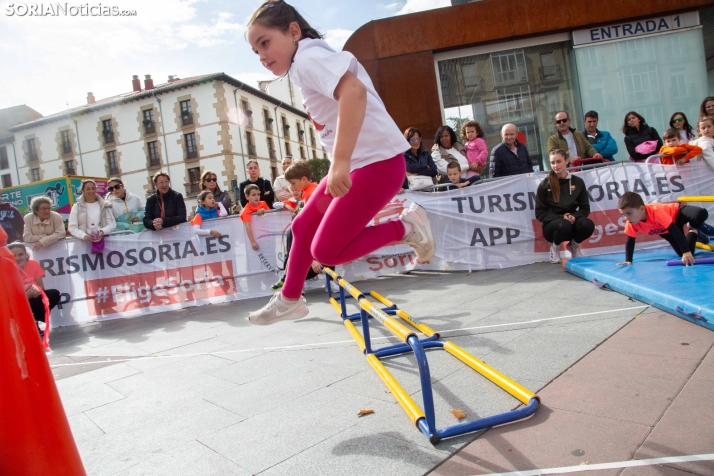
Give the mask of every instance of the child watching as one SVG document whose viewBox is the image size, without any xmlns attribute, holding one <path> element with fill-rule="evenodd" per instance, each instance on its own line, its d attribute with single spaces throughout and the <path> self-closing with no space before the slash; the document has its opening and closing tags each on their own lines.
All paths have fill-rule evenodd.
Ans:
<svg viewBox="0 0 714 476">
<path fill-rule="evenodd" d="M 618 208 L 620 212 L 626 219 L 625 232 L 627 236 L 625 261 L 617 265 L 628 265 L 632 264 L 635 245 L 635 239 L 638 233 L 652 235 L 657 234 L 670 243 L 675 252 L 682 258 L 682 262 L 686 266 L 694 264 L 693 254 L 699 235 L 698 228 L 703 225 L 708 216 L 707 210 L 699 207 L 677 203 L 664 203 L 644 204 L 641 196 L 633 192 L 625 192 L 618 202 Z M 685 238 L 683 224 L 689 224 L 689 231 Z"/>
<path fill-rule="evenodd" d="M 708 116 L 700 118 L 697 124 L 697 128 L 700 135 L 701 136 L 690 141 L 690 144 L 698 146 L 702 148 L 702 152 L 700 158 L 706 162 L 713 171 L 714 169 L 714 118 Z"/>
<path fill-rule="evenodd" d="M 217 238 L 221 236 L 221 233 L 216 230 L 202 229 L 201 227 L 203 220 L 216 218 L 226 216 L 228 215 L 222 203 L 216 201 L 213 193 L 207 190 L 203 190 L 197 197 L 198 206 L 196 210 L 196 214 L 191 221 L 192 226 L 195 233 L 203 236 L 210 235 Z"/>
<path fill-rule="evenodd" d="M 477 175 L 481 175 L 486 165 L 486 161 L 488 153 L 486 141 L 482 138 L 486 135 L 477 120 L 470 120 L 463 124 L 461 128 L 461 137 L 465 144 L 467 158 L 469 165 L 469 170 L 467 174 L 467 178 Z"/>
<path fill-rule="evenodd" d="M 246 233 L 253 249 L 254 250 L 258 250 L 259 246 L 254 237 L 251 226 L 251 217 L 252 213 L 256 213 L 260 216 L 264 214 L 266 210 L 270 210 L 270 208 L 266 202 L 260 200 L 261 196 L 260 188 L 254 184 L 250 184 L 245 187 L 245 195 L 247 202 L 243 210 L 240 215 L 241 220 L 243 221 L 246 229 Z"/>
<path fill-rule="evenodd" d="M 447 166 L 447 176 L 451 184 L 445 190 L 452 190 L 457 188 L 461 188 L 469 186 L 480 179 L 480 175 L 474 175 L 468 178 L 461 177 L 461 168 L 459 163 L 455 162 L 450 162 Z"/>
<path fill-rule="evenodd" d="M 682 142 L 678 129 L 670 128 L 663 135 L 664 144 L 658 152 L 667 156 L 660 159 L 660 164 L 673 165 L 682 165 L 689 162 L 693 158 L 702 153 L 702 148 L 695 145 L 692 145 Z"/>
</svg>

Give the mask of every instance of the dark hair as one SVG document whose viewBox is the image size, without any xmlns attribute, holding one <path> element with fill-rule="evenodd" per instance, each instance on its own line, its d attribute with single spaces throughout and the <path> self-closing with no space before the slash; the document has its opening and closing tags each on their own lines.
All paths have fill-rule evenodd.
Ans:
<svg viewBox="0 0 714 476">
<path fill-rule="evenodd" d="M 22 242 L 18 241 L 16 241 L 7 245 L 7 248 L 11 250 L 16 248 L 20 248 L 24 250 L 26 252 L 27 250 L 25 246 Z"/>
<path fill-rule="evenodd" d="M 286 180 L 298 180 L 305 177 L 309 180 L 311 179 L 311 171 L 310 166 L 307 161 L 303 160 L 297 160 L 286 169 L 284 176 Z"/>
<path fill-rule="evenodd" d="M 681 115 L 684 121 L 684 124 L 683 128 L 686 133 L 687 139 L 693 139 L 696 135 L 692 132 L 693 128 L 689 123 L 686 115 L 682 112 L 675 112 L 671 117 L 669 123 L 670 127 L 676 129 L 676 126 L 674 124 L 674 119 L 676 115 Z"/>
<path fill-rule="evenodd" d="M 480 124 L 477 120 L 470 120 L 466 122 L 461 126 L 460 134 L 463 141 L 467 141 L 466 132 L 466 128 L 471 127 L 476 128 L 477 138 L 484 138 L 485 134 Z"/>
<path fill-rule="evenodd" d="M 80 185 L 80 191 L 82 191 L 83 193 L 85 185 L 90 183 L 95 185 L 96 188 L 96 182 L 93 180 L 89 179 L 85 179 L 84 181 L 83 179 Z"/>
<path fill-rule="evenodd" d="M 595 118 L 593 119 L 599 120 L 599 117 L 597 112 L 593 110 L 586 112 L 584 116 L 584 119 L 591 118 Z"/>
<path fill-rule="evenodd" d="M 423 135 L 419 129 L 415 127 L 408 127 L 404 132 L 404 136 L 406 140 L 408 140 L 416 134 L 417 134 L 421 137 L 423 137 Z"/>
<path fill-rule="evenodd" d="M 700 117 L 704 117 L 711 116 L 707 113 L 706 108 L 706 103 L 712 101 L 714 101 L 714 96 L 707 96 L 701 104 L 700 109 Z"/>
<path fill-rule="evenodd" d="M 255 163 L 258 167 L 260 167 L 258 161 L 255 159 L 250 159 L 246 164 L 246 170 L 251 163 Z"/>
<path fill-rule="evenodd" d="M 111 182 L 116 182 L 119 184 L 123 185 L 123 181 L 120 178 L 116 177 L 112 177 L 108 179 L 107 184 Z"/>
<path fill-rule="evenodd" d="M 159 177 L 163 176 L 166 177 L 169 181 L 170 183 L 170 177 L 167 172 L 161 171 L 157 171 L 152 178 L 152 181 L 155 185 Z"/>
<path fill-rule="evenodd" d="M 548 175 L 548 180 L 552 195 L 555 202 L 560 202 L 560 184 L 559 179 L 556 173 L 551 169 Z M 549 156 L 559 155 L 563 157 L 567 163 L 568 159 L 566 151 L 562 149 L 555 149 L 549 152 Z"/>
<path fill-rule="evenodd" d="M 253 184 L 248 184 L 244 189 L 244 194 L 247 198 L 248 197 L 251 191 L 256 190 L 260 191 L 260 189 L 257 185 Z"/>
<path fill-rule="evenodd" d="M 201 175 L 200 179 L 201 187 L 202 190 L 207 190 L 207 188 L 205 184 L 205 179 L 210 175 L 212 175 L 216 177 L 216 179 L 218 178 L 217 174 L 210 170 L 205 170 Z M 218 180 L 216 180 L 216 192 L 221 193 L 221 191 Z"/>
<path fill-rule="evenodd" d="M 623 210 L 626 208 L 638 208 L 644 206 L 644 202 L 641 196 L 637 193 L 628 191 L 624 193 L 618 202 L 618 209 Z"/>
<path fill-rule="evenodd" d="M 458 140 L 454 131 L 450 126 L 445 125 L 438 128 L 436 133 L 434 141 L 438 146 L 442 147 L 440 140 L 440 137 L 445 130 L 449 132 L 451 139 L 452 147 Z"/>
<path fill-rule="evenodd" d="M 680 133 L 678 129 L 674 128 L 671 128 L 666 130 L 662 136 L 663 141 L 664 140 L 674 138 L 680 138 Z"/>
<path fill-rule="evenodd" d="M 197 198 L 197 202 L 200 203 L 204 201 L 207 196 L 207 195 L 212 194 L 214 193 L 208 190 L 204 190 L 198 194 Z"/>
<path fill-rule="evenodd" d="M 640 129 L 642 129 L 646 124 L 645 118 L 641 116 L 641 115 L 634 111 L 630 111 L 625 115 L 623 128 L 622 129 L 623 134 L 627 135 L 632 127 L 628 126 L 627 120 L 629 116 L 633 115 L 639 119 L 640 121 Z"/>
<path fill-rule="evenodd" d="M 461 171 L 461 167 L 459 163 L 455 161 L 450 161 L 447 166 L 447 170 L 449 169 L 453 169 L 455 168 Z"/>
<path fill-rule="evenodd" d="M 307 22 L 297 11 L 294 7 L 281 0 L 268 0 L 259 7 L 253 14 L 245 27 L 246 34 L 254 23 L 259 23 L 268 28 L 276 29 L 282 32 L 286 31 L 291 23 L 296 22 L 301 30 L 301 38 L 321 39 L 322 35 L 315 29 L 310 26 Z"/>
</svg>

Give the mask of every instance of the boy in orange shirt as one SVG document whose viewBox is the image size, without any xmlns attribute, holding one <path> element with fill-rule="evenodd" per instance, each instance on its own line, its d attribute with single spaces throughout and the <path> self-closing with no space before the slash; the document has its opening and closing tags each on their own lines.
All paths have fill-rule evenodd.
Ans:
<svg viewBox="0 0 714 476">
<path fill-rule="evenodd" d="M 681 137 L 678 129 L 670 128 L 663 135 L 664 144 L 660 149 L 659 154 L 667 155 L 667 157 L 661 157 L 660 163 L 668 165 L 682 165 L 689 162 L 689 160 L 701 154 L 703 149 L 700 147 L 681 142 Z"/>
<path fill-rule="evenodd" d="M 266 202 L 260 200 L 261 194 L 259 187 L 254 184 L 250 184 L 245 187 L 244 193 L 248 202 L 244 208 L 240 215 L 241 220 L 243 221 L 246 229 L 246 233 L 253 249 L 254 250 L 258 250 L 259 246 L 254 237 L 251 226 L 251 217 L 252 213 L 256 213 L 260 216 L 264 214 L 266 210 L 270 210 L 270 208 Z"/>
<path fill-rule="evenodd" d="M 644 204 L 641 196 L 633 192 L 625 192 L 618 202 L 618 209 L 627 221 L 624 232 L 627 236 L 625 261 L 617 265 L 628 265 L 632 264 L 635 245 L 635 239 L 638 233 L 652 235 L 657 234 L 670 243 L 675 252 L 682 258 L 682 262 L 686 266 L 695 264 L 693 255 L 698 239 L 702 242 L 705 236 L 698 231 L 708 217 L 707 209 L 678 203 L 664 203 Z M 689 231 L 685 238 L 684 231 L 684 224 L 689 224 Z"/>
</svg>

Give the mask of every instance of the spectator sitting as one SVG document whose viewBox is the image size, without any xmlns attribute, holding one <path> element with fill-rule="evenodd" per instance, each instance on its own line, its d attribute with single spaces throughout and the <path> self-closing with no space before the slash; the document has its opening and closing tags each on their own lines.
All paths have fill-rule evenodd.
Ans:
<svg viewBox="0 0 714 476">
<path fill-rule="evenodd" d="M 654 154 L 664 145 L 658 133 L 654 128 L 647 125 L 645 119 L 635 111 L 631 111 L 626 114 L 622 131 L 625 136 L 624 141 L 631 160 L 635 162 L 644 162 L 650 155 Z M 638 152 L 638 146 L 642 146 Z M 642 150 L 644 146 L 645 151 Z"/>
<path fill-rule="evenodd" d="M 79 239 L 95 242 L 101 241 L 103 236 L 115 230 L 116 224 L 111 208 L 112 204 L 100 197 L 97 193 L 96 183 L 92 180 L 83 180 L 81 184 L 81 195 L 72 207 L 69 218 L 68 225 L 68 229 L 71 235 Z"/>
<path fill-rule="evenodd" d="M 260 200 L 266 203 L 269 208 L 271 208 L 275 199 L 275 195 L 270 183 L 270 182 L 260 177 L 260 170 L 257 160 L 251 160 L 247 163 L 246 171 L 248 175 L 248 179 L 240 183 L 239 189 L 240 199 L 240 204 L 244 207 L 248 204 L 247 195 L 245 192 L 245 188 L 251 184 L 256 185 L 261 193 L 260 196 Z"/>
<path fill-rule="evenodd" d="M 7 242 L 10 243 L 22 239 L 23 234 L 24 222 L 23 217 L 19 210 L 9 203 L 3 202 L 0 198 L 0 224 L 7 235 Z"/>
<path fill-rule="evenodd" d="M 283 202 L 290 199 L 292 195 L 289 182 L 285 178 L 285 173 L 288 168 L 292 165 L 293 161 L 291 155 L 286 155 L 283 159 L 281 163 L 283 174 L 275 178 L 273 185 L 273 190 L 275 194 L 275 198 L 279 201 Z"/>
<path fill-rule="evenodd" d="M 705 98 L 700 107 L 700 117 L 714 117 L 714 96 L 710 96 Z"/>
<path fill-rule="evenodd" d="M 515 124 L 506 124 L 502 127 L 501 134 L 503 142 L 493 148 L 491 152 L 489 176 L 492 178 L 528 173 L 533 172 L 533 165 L 526 146 L 517 141 L 516 137 L 518 132 Z"/>
<path fill-rule="evenodd" d="M 452 190 L 469 186 L 475 182 L 480 180 L 480 175 L 474 175 L 468 178 L 463 178 L 461 173 L 460 164 L 453 162 L 447 166 L 447 176 L 450 184 L 445 190 Z"/>
<path fill-rule="evenodd" d="M 111 209 L 115 219 L 117 230 L 128 230 L 133 226 L 139 225 L 139 229 L 134 231 L 141 231 L 143 228 L 142 222 L 145 212 L 142 202 L 140 197 L 126 190 L 121 179 L 114 177 L 109 179 L 107 185 L 108 193 L 105 198 L 112 205 Z"/>
<path fill-rule="evenodd" d="M 229 210 L 231 210 L 232 202 L 230 195 L 227 191 L 222 191 L 218 183 L 217 175 L 213 172 L 209 170 L 205 170 L 200 179 L 202 191 L 208 191 L 212 193 L 215 201 L 222 204 L 227 214 L 230 214 Z"/>
<path fill-rule="evenodd" d="M 414 127 L 410 127 L 404 131 L 404 137 L 409 141 L 410 147 L 404 154 L 407 169 L 405 181 L 402 187 L 404 189 L 417 189 L 434 184 L 438 171 L 430 153 L 422 144 L 422 135 L 420 130 Z"/>
<path fill-rule="evenodd" d="M 571 120 L 567 112 L 561 111 L 555 115 L 555 124 L 558 131 L 548 138 L 547 149 L 550 152 L 554 150 L 565 150 L 567 154 L 566 159 L 570 162 L 574 157 L 587 158 L 592 158 L 603 159 L 602 155 L 593 147 L 582 132 L 570 127 Z"/>
<path fill-rule="evenodd" d="M 710 167 L 714 171 L 714 118 L 710 117 L 701 117 L 697 124 L 697 128 L 700 135 L 697 139 L 693 139 L 689 144 L 698 146 L 702 148 L 701 159 L 705 161 Z"/>
<path fill-rule="evenodd" d="M 54 243 L 66 237 L 66 231 L 62 217 L 57 213 L 51 210 L 52 206 L 51 200 L 45 196 L 39 196 L 32 199 L 30 206 L 31 212 L 24 217 L 24 230 L 22 240 L 27 243 L 36 243 L 33 247 L 33 251 L 37 251 Z"/>
<path fill-rule="evenodd" d="M 551 242 L 550 259 L 552 263 L 561 263 L 560 246 L 562 242 L 568 241 L 567 248 L 574 259 L 583 256 L 579 245 L 593 234 L 595 227 L 593 221 L 588 218 L 590 211 L 590 202 L 585 182 L 579 177 L 572 175 L 567 169 L 566 151 L 561 150 L 550 151 L 550 158 L 551 170 L 546 178 L 539 184 L 536 194 L 536 206 L 535 213 L 536 217 L 543 225 L 543 234 L 546 240 Z"/>
<path fill-rule="evenodd" d="M 464 179 L 469 166 L 465 147 L 459 142 L 453 129 L 448 126 L 441 126 L 437 131 L 432 149 L 432 157 L 439 173 L 446 176 L 448 163 L 453 162 L 457 162 L 461 167 Z"/>
<path fill-rule="evenodd" d="M 262 194 L 260 188 L 255 184 L 248 184 L 245 188 L 245 194 L 247 202 L 240 215 L 241 220 L 244 222 L 246 233 L 253 250 L 258 250 L 259 246 L 254 237 L 251 225 L 251 215 L 255 212 L 260 216 L 264 214 L 266 210 L 270 210 L 270 208 L 266 202 L 260 200 Z"/>
<path fill-rule="evenodd" d="M 698 146 L 682 142 L 679 130 L 675 128 L 666 130 L 663 136 L 665 145 L 662 146 L 658 153 L 666 156 L 660 158 L 660 164 L 671 165 L 675 164 L 677 165 L 683 165 L 690 162 L 688 161 L 702 153 L 702 148 Z"/>
<path fill-rule="evenodd" d="M 60 291 L 53 289 L 45 289 L 43 282 L 44 272 L 37 261 L 29 259 L 25 246 L 22 243 L 17 242 L 7 245 L 14 255 L 17 266 L 24 272 L 23 280 L 23 284 L 40 336 L 44 332 L 40 329 L 39 322 L 46 322 L 45 308 L 42 298 L 42 294 L 37 288 L 43 290 L 49 301 L 49 308 L 50 312 L 60 301 Z"/>
<path fill-rule="evenodd" d="M 155 187 L 156 193 L 150 196 L 146 203 L 145 215 L 143 220 L 144 226 L 148 229 L 157 231 L 175 226 L 179 224 L 187 222 L 187 214 L 184 199 L 181 193 L 175 191 L 170 188 L 170 177 L 166 172 L 160 171 L 154 175 L 152 180 Z"/>
<path fill-rule="evenodd" d="M 584 117 L 586 139 L 598 153 L 602 155 L 604 159 L 611 161 L 615 161 L 614 155 L 618 152 L 618 147 L 616 141 L 614 140 L 609 132 L 600 130 L 597 128 L 599 120 L 598 112 L 590 110 L 586 113 Z"/>
<path fill-rule="evenodd" d="M 466 150 L 466 154 L 469 165 L 466 178 L 481 175 L 486 167 L 486 162 L 488 155 L 487 144 L 484 138 L 485 134 L 479 122 L 475 120 L 471 120 L 464 123 L 461 128 L 461 137 L 464 142 Z"/>
<path fill-rule="evenodd" d="M 198 206 L 196 210 L 196 215 L 190 222 L 194 231 L 197 235 L 204 236 L 210 235 L 217 238 L 221 236 L 221 233 L 216 230 L 202 229 L 201 226 L 204 220 L 227 216 L 228 215 L 226 210 L 221 202 L 216 202 L 212 192 L 204 189 L 197 197 Z"/>
<path fill-rule="evenodd" d="M 693 139 L 697 138 L 698 134 L 689 123 L 686 115 L 682 112 L 675 112 L 671 117 L 669 122 L 670 128 L 678 130 L 681 137 L 682 142 L 688 142 Z"/>
</svg>

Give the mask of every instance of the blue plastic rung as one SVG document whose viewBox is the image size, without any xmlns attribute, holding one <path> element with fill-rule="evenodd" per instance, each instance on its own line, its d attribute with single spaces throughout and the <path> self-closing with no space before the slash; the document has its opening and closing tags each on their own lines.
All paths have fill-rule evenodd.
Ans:
<svg viewBox="0 0 714 476">
<path fill-rule="evenodd" d="M 380 357 L 384 357 L 396 355 L 412 351 L 411 347 L 406 344 L 401 343 L 383 347 L 374 351 L 375 356 Z M 435 341 L 440 337 L 438 335 L 434 335 L 429 337 L 425 338 L 419 340 L 424 348 L 430 348 L 425 344 Z M 436 343 L 442 345 L 430 346 L 433 347 L 443 347 L 443 343 L 439 342 Z"/>
</svg>

